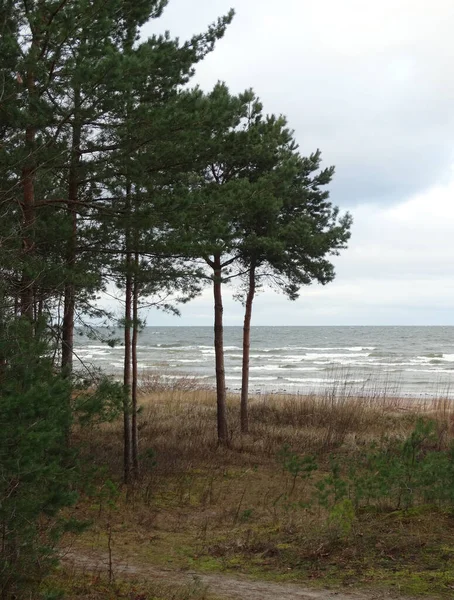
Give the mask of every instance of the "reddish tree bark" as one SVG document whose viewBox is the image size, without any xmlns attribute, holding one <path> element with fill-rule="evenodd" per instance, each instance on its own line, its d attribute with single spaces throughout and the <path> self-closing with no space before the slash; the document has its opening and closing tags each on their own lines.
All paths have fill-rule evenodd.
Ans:
<svg viewBox="0 0 454 600">
<path fill-rule="evenodd" d="M 38 60 L 40 54 L 41 34 L 37 23 L 33 28 L 30 23 L 32 38 L 28 57 L 30 64 L 24 79 L 28 97 L 28 122 L 25 129 L 25 150 L 27 154 L 25 158 L 21 173 L 23 193 L 22 210 L 22 245 L 24 260 L 24 266 L 22 271 L 20 293 L 20 314 L 32 323 L 34 318 L 34 292 L 35 284 L 31 259 L 34 252 L 34 232 L 36 216 L 35 197 L 36 149 L 36 104 L 38 97 L 36 86 L 36 75 L 31 65 Z M 23 84 L 22 77 L 19 84 Z"/>
<path fill-rule="evenodd" d="M 256 289 L 255 273 L 256 269 L 253 262 L 250 267 L 249 274 L 248 292 L 246 297 L 244 323 L 243 330 L 243 346 L 242 369 L 241 407 L 240 408 L 241 432 L 248 433 L 249 429 L 248 402 L 249 380 L 250 348 L 250 331 L 252 312 L 252 306 Z"/>
<path fill-rule="evenodd" d="M 132 292 L 133 290 L 131 268 L 131 258 L 129 252 L 126 256 L 126 266 L 127 270 L 125 292 L 124 339 L 124 376 L 123 381 L 124 389 L 123 412 L 123 419 L 124 465 L 124 483 L 129 484 L 131 477 L 131 460 L 132 456 L 131 449 L 131 433 L 130 410 L 131 378 L 131 328 L 132 306 Z"/>
<path fill-rule="evenodd" d="M 33 278 L 27 266 L 34 249 L 33 232 L 35 221 L 35 197 L 34 193 L 35 161 L 34 156 L 36 133 L 35 127 L 30 125 L 26 128 L 25 135 L 25 146 L 28 154 L 25 160 L 22 170 L 22 179 L 23 193 L 22 212 L 23 216 L 22 229 L 22 244 L 25 266 L 22 272 L 20 297 L 21 315 L 25 317 L 31 322 L 33 321 L 34 297 L 34 285 Z M 27 86 L 30 97 L 34 95 L 35 89 L 35 85 L 33 73 L 29 73 L 27 77 Z"/>
<path fill-rule="evenodd" d="M 67 274 L 64 289 L 64 305 L 62 331 L 62 371 L 67 375 L 72 374 L 73 366 L 74 334 L 75 306 L 75 294 L 74 271 L 76 260 L 77 234 L 77 206 L 79 182 L 79 167 L 81 155 L 80 150 L 82 128 L 80 123 L 77 118 L 79 110 L 80 98 L 80 90 L 75 88 L 75 121 L 73 125 L 73 132 L 70 164 L 68 186 L 68 199 L 67 206 L 71 222 L 71 227 L 70 236 L 67 242 L 66 263 Z"/>
<path fill-rule="evenodd" d="M 216 378 L 217 402 L 217 430 L 219 444 L 228 445 L 228 430 L 226 404 L 226 389 L 225 378 L 224 355 L 223 330 L 223 313 L 222 290 L 222 268 L 220 255 L 214 255 L 214 277 L 213 281 L 214 303 L 214 336 L 215 356 Z"/>
<path fill-rule="evenodd" d="M 132 471 L 134 479 L 138 479 L 139 475 L 139 451 L 138 428 L 138 376 L 137 353 L 137 346 L 139 327 L 138 311 L 139 291 L 138 277 L 139 259 L 139 255 L 136 251 L 134 263 L 134 278 L 132 298 L 133 303 L 132 310 L 132 346 L 131 350 L 132 362 L 132 376 L 131 399 L 131 419 L 132 441 Z"/>
</svg>

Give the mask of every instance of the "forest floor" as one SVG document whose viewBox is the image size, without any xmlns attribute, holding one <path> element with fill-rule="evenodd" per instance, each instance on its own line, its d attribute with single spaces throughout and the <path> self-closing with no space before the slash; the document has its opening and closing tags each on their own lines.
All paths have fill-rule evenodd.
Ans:
<svg viewBox="0 0 454 600">
<path fill-rule="evenodd" d="M 121 486 L 122 462 L 121 422 L 77 430 L 73 435 L 92 464 L 99 468 L 96 483 L 74 508 L 72 515 L 91 524 L 82 535 L 66 537 L 61 549 L 64 560 L 55 580 L 67 593 L 66 598 L 77 600 L 198 600 L 216 598 L 339 600 L 423 597 L 432 598 L 454 598 L 454 516 L 450 504 L 429 502 L 412 491 L 412 504 L 398 502 L 393 489 L 389 497 L 353 507 L 345 488 L 349 472 L 368 451 L 395 440 L 408 440 L 421 418 L 433 420 L 433 428 L 418 450 L 447 452 L 454 437 L 454 407 L 448 400 L 416 403 L 377 395 L 366 399 L 327 394 L 323 396 L 252 398 L 250 409 L 250 434 L 241 435 L 238 423 L 238 398 L 229 398 L 230 446 L 224 449 L 216 444 L 215 398 L 212 391 L 187 387 L 149 390 L 143 394 L 140 418 L 141 474 L 140 482 L 127 488 Z"/>
</svg>

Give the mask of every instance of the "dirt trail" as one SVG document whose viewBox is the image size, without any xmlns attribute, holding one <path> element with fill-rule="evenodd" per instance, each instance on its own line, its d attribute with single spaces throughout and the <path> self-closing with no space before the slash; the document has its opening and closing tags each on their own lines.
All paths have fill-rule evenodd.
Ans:
<svg viewBox="0 0 454 600">
<path fill-rule="evenodd" d="M 114 558 L 113 571 L 116 577 L 127 576 L 139 579 L 151 580 L 168 585 L 182 586 L 196 582 L 207 588 L 209 592 L 219 598 L 230 600 L 389 600 L 396 597 L 402 600 L 411 600 L 411 599 L 381 591 L 373 592 L 348 592 L 325 590 L 312 590 L 296 584 L 279 584 L 270 582 L 253 580 L 244 576 L 235 576 L 219 574 L 209 574 L 192 571 L 178 571 L 150 565 L 134 564 L 119 561 Z M 61 555 L 63 562 L 80 570 L 105 572 L 108 568 L 108 554 L 99 552 L 70 550 Z"/>
</svg>

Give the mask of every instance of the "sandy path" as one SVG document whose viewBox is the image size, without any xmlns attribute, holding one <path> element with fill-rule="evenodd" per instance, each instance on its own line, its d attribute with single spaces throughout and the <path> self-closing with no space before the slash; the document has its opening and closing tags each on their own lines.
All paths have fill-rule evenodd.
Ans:
<svg viewBox="0 0 454 600">
<path fill-rule="evenodd" d="M 349 592 L 326 590 L 312 590 L 296 584 L 279 584 L 270 582 L 254 580 L 244 576 L 235 576 L 220 574 L 209 574 L 192 571 L 181 571 L 148 565 L 131 564 L 131 562 L 122 562 L 114 559 L 113 570 L 115 577 L 128 576 L 144 580 L 150 580 L 169 585 L 182 586 L 197 582 L 207 588 L 209 592 L 217 597 L 227 600 L 387 600 L 394 598 L 405 600 L 411 599 L 381 591 L 373 592 Z M 63 562 L 80 570 L 107 572 L 108 567 L 108 557 L 106 553 L 87 551 L 70 550 L 61 555 Z"/>
</svg>

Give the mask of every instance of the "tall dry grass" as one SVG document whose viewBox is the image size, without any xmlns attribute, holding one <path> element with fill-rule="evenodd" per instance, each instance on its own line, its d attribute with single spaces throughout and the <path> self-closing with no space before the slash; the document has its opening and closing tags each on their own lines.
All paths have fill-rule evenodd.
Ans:
<svg viewBox="0 0 454 600">
<path fill-rule="evenodd" d="M 276 454 L 285 445 L 300 453 L 308 452 L 323 455 L 334 451 L 352 453 L 374 440 L 379 440 L 385 436 L 406 437 L 420 416 L 426 416 L 436 420 L 441 448 L 451 442 L 454 426 L 454 402 L 444 398 L 423 401 L 390 397 L 380 390 L 360 396 L 352 391 L 345 393 L 345 389 L 334 388 L 323 393 L 304 395 L 257 395 L 250 399 L 250 434 L 241 435 L 239 419 L 239 396 L 233 395 L 228 396 L 228 415 L 230 443 L 228 448 L 218 447 L 216 435 L 216 399 L 214 390 L 200 386 L 196 380 L 189 378 L 167 382 L 160 377 L 144 380 L 141 388 L 139 424 L 140 447 L 144 464 L 159 473 L 177 473 L 192 469 L 227 465 L 250 466 L 275 461 Z M 90 455 L 98 464 L 106 466 L 114 473 L 120 474 L 122 466 L 122 426 L 121 421 L 105 425 L 90 434 L 80 430 L 75 434 L 83 440 Z"/>
</svg>

